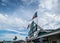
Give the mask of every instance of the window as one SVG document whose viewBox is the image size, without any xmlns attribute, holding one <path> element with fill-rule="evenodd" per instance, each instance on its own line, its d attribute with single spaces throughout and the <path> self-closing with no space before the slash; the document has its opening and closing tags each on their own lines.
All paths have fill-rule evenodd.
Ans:
<svg viewBox="0 0 60 43">
<path fill-rule="evenodd" d="M 57 41 L 52 41 L 52 43 L 57 43 Z"/>
</svg>

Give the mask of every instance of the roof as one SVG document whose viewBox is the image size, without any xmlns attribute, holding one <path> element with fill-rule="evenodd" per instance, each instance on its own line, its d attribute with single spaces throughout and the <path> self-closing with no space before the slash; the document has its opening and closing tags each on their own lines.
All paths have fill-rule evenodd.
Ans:
<svg viewBox="0 0 60 43">
<path fill-rule="evenodd" d="M 45 37 L 57 34 L 60 34 L 60 28 L 57 29 L 51 32 L 49 32 L 45 34 L 43 34 L 37 37 L 33 37 L 28 40 L 32 40 Z"/>
</svg>

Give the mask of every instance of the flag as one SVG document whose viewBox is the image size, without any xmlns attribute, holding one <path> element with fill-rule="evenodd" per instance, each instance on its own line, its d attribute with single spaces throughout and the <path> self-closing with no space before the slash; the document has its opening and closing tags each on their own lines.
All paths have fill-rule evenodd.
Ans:
<svg viewBox="0 0 60 43">
<path fill-rule="evenodd" d="M 33 19 L 37 17 L 37 11 L 32 18 Z"/>
</svg>

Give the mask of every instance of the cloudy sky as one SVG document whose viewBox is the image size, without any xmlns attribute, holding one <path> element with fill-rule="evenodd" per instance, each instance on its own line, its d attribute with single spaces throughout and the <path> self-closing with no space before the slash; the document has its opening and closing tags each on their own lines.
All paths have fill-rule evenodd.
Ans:
<svg viewBox="0 0 60 43">
<path fill-rule="evenodd" d="M 33 16 L 36 11 L 38 12 L 38 25 L 44 29 L 56 29 L 60 27 L 60 0 L 0 0 L 0 41 L 3 40 L 13 40 L 14 36 L 17 36 L 18 39 L 16 40 L 25 39 L 26 36 L 28 36 L 28 29 L 26 28 L 29 23 L 28 19 L 29 21 Z"/>
</svg>

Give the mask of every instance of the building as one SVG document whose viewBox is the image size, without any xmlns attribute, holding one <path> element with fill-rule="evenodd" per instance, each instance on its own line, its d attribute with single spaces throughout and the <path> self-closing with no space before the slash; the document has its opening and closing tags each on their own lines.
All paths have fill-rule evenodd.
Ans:
<svg viewBox="0 0 60 43">
<path fill-rule="evenodd" d="M 48 30 L 43 30 L 41 27 L 37 26 L 39 28 L 36 28 L 36 26 L 33 21 L 31 24 L 30 30 L 28 34 L 29 40 L 28 38 L 29 43 L 33 43 L 31 42 L 36 43 L 60 43 L 60 28 L 59 28 L 55 30 L 47 31 Z M 39 29 L 40 29 L 40 30 L 39 31 Z"/>
</svg>

